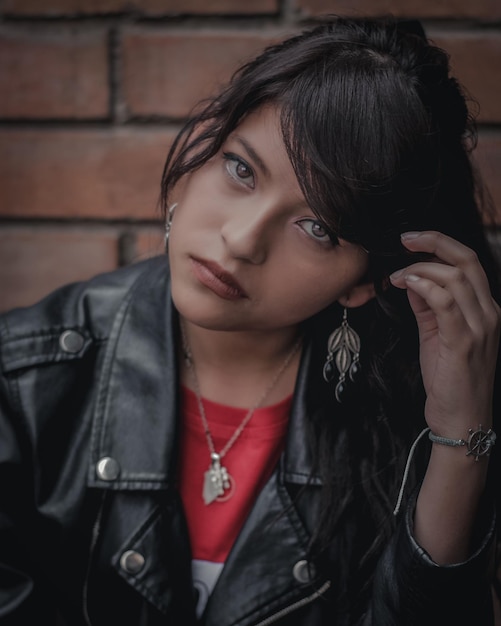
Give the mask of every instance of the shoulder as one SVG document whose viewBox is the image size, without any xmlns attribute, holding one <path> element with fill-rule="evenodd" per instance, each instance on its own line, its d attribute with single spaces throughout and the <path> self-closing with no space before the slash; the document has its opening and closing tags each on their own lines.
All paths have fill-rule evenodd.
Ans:
<svg viewBox="0 0 501 626">
<path fill-rule="evenodd" d="M 0 368 L 5 373 L 11 370 L 44 363 L 81 357 L 90 345 L 107 340 L 114 320 L 124 301 L 131 296 L 137 284 L 142 283 L 152 275 L 168 276 L 168 265 L 166 256 L 161 256 L 104 274 L 99 275 L 87 281 L 67 285 L 55 291 L 33 306 L 14 309 L 0 316 Z"/>
</svg>

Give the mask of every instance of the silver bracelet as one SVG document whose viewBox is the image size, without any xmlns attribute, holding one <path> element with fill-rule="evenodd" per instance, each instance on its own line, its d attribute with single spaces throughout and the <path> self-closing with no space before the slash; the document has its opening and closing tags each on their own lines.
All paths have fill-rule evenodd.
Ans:
<svg viewBox="0 0 501 626">
<path fill-rule="evenodd" d="M 475 456 L 476 462 L 482 456 L 489 456 L 490 450 L 494 445 L 496 440 L 496 433 L 491 429 L 487 431 L 483 430 L 480 423 L 477 430 L 469 429 L 469 436 L 467 440 L 461 439 L 452 439 L 439 436 L 435 434 L 430 430 L 428 435 L 430 440 L 434 443 L 454 447 L 467 446 L 467 451 L 466 456 L 471 455 Z"/>
</svg>

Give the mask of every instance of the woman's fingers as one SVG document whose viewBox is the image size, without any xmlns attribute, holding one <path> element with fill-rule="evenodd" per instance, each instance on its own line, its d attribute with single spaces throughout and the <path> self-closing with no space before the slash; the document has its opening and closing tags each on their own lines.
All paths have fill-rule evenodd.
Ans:
<svg viewBox="0 0 501 626">
<path fill-rule="evenodd" d="M 395 285 L 410 288 L 423 298 L 440 320 L 454 312 L 460 313 L 464 323 L 468 324 L 475 332 L 482 332 L 484 325 L 485 312 L 480 304 L 477 292 L 465 272 L 460 268 L 433 262 L 422 262 L 413 265 L 400 273 L 392 276 L 392 281 Z"/>
<path fill-rule="evenodd" d="M 492 377 L 487 373 L 494 370 L 497 352 L 501 316 L 499 307 L 492 297 L 486 276 L 475 254 L 465 246 L 449 237 L 435 232 L 428 231 L 421 234 L 413 233 L 402 238 L 404 245 L 411 251 L 428 253 L 433 260 L 415 263 L 395 273 L 390 277 L 392 284 L 407 291 L 409 301 L 418 323 L 420 339 L 420 361 L 427 398 L 426 417 L 431 428 L 443 428 L 448 432 L 453 432 L 455 428 L 464 428 L 473 415 L 490 416 L 489 404 L 492 393 Z"/>
<path fill-rule="evenodd" d="M 405 279 L 408 291 L 420 297 L 410 299 L 422 337 L 426 339 L 426 334 L 438 331 L 446 345 L 452 348 L 458 349 L 461 343 L 467 345 L 469 338 L 483 332 L 483 328 L 479 315 L 474 313 L 475 321 L 468 320 L 454 295 L 448 290 L 441 287 L 431 280 L 414 274 L 408 274 Z"/>
<path fill-rule="evenodd" d="M 434 231 L 425 231 L 421 233 L 407 233 L 402 236 L 403 243 L 410 250 L 417 252 L 426 252 L 435 257 L 439 262 L 422 262 L 413 264 L 395 273 L 390 277 L 393 284 L 401 288 L 410 288 L 420 294 L 435 312 L 444 315 L 447 310 L 452 311 L 456 305 L 462 313 L 469 327 L 478 333 L 489 332 L 498 327 L 500 319 L 500 309 L 492 297 L 485 273 L 473 251 L 450 237 Z M 427 293 L 435 295 L 428 303 Z M 432 281 L 422 283 L 418 283 L 417 279 Z M 447 293 L 440 294 L 438 288 L 444 289 Z"/>
<path fill-rule="evenodd" d="M 427 252 L 437 260 L 416 263 L 394 273 L 390 278 L 393 285 L 406 290 L 419 327 L 422 353 L 428 376 L 434 371 L 434 359 L 447 357 L 448 366 L 442 372 L 443 380 L 449 367 L 450 374 L 460 366 L 465 371 L 455 382 L 456 388 L 469 378 L 476 378 L 475 370 L 482 370 L 482 365 L 495 360 L 499 338 L 501 316 L 499 307 L 492 297 L 485 274 L 475 254 L 465 246 L 448 237 L 432 232 L 426 232 L 419 236 L 411 236 L 406 246 L 414 251 Z"/>
<path fill-rule="evenodd" d="M 436 347 L 441 345 L 453 354 L 475 360 L 472 355 L 477 354 L 479 362 L 493 355 L 497 348 L 501 318 L 500 308 L 492 297 L 486 275 L 475 253 L 462 244 L 447 236 L 431 231 L 427 231 L 420 234 L 411 233 L 402 238 L 405 245 L 414 251 L 430 253 L 436 261 L 422 262 L 415 263 L 393 274 L 390 278 L 394 286 L 407 290 L 410 303 L 416 317 L 422 340 L 436 333 Z"/>
<path fill-rule="evenodd" d="M 415 252 L 426 252 L 437 257 L 442 263 L 457 268 L 458 272 L 457 277 L 461 277 L 460 271 L 469 282 L 476 294 L 481 307 L 487 309 L 492 307 L 492 298 L 487 278 L 475 252 L 466 246 L 446 235 L 435 231 L 403 233 L 402 238 L 402 243 L 409 250 Z"/>
</svg>

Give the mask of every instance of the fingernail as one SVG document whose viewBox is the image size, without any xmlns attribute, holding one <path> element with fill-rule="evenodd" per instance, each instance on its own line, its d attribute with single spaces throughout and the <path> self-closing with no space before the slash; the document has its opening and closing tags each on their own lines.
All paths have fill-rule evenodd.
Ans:
<svg viewBox="0 0 501 626">
<path fill-rule="evenodd" d="M 392 273 L 389 278 L 391 279 L 389 280 L 399 279 L 397 278 L 401 277 L 404 272 L 403 268 Z"/>
<path fill-rule="evenodd" d="M 415 282 L 421 279 L 420 278 L 420 277 L 416 275 L 412 274 L 408 274 L 405 276 L 405 280 L 408 282 Z"/>
<path fill-rule="evenodd" d="M 408 231 L 410 232 L 405 232 L 401 234 L 401 239 L 405 240 L 409 240 L 414 239 L 420 236 L 421 234 L 421 232 L 417 231 Z"/>
</svg>

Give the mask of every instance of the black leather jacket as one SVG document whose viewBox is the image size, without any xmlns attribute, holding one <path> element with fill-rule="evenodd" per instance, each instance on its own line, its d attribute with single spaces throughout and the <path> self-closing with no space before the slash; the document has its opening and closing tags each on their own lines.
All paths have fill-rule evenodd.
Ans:
<svg viewBox="0 0 501 626">
<path fill-rule="evenodd" d="M 0 444 L 0 624 L 27 626 L 38 624 L 74 626 L 86 625 L 187 626 L 195 623 L 194 600 L 190 576 L 190 549 L 176 480 L 178 427 L 176 358 L 166 259 L 160 257 L 83 283 L 65 287 L 33 307 L 1 316 Z M 253 625 L 302 626 L 336 626 L 344 622 L 333 610 L 334 582 L 307 565 L 307 550 L 319 489 L 317 477 L 307 484 L 302 498 L 292 501 L 291 490 L 306 485 L 312 464 L 305 445 L 305 391 L 309 349 L 305 348 L 299 373 L 286 449 L 275 472 L 262 491 L 230 555 L 208 604 L 203 623 L 207 626 Z M 494 523 L 489 514 L 474 555 L 465 563 L 443 568 L 434 564 L 412 538 L 411 510 L 407 511 L 379 563 L 371 604 L 364 609 L 363 625 L 459 624 L 480 625 L 491 623 L 487 570 Z"/>
</svg>

